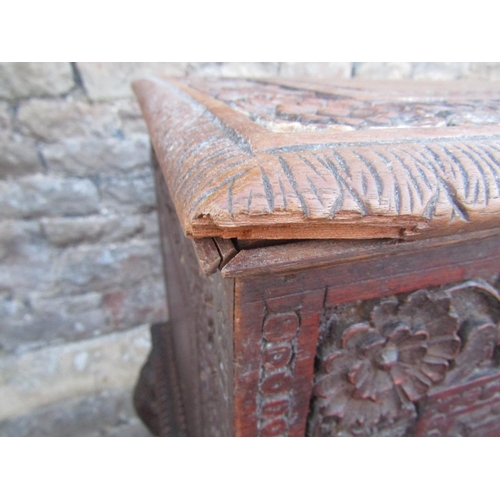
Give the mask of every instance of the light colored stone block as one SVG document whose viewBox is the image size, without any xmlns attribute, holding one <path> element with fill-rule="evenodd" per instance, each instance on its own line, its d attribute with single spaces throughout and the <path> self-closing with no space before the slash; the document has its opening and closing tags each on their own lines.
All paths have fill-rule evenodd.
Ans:
<svg viewBox="0 0 500 500">
<path fill-rule="evenodd" d="M 88 246 L 82 246 L 65 250 L 54 266 L 54 272 L 53 295 L 86 293 L 84 292 L 109 290 L 119 287 L 124 287 L 142 282 L 152 277 L 157 277 L 161 275 L 161 257 L 158 244 L 148 241 L 132 241 L 127 243 Z"/>
<path fill-rule="evenodd" d="M 455 80 L 460 78 L 467 73 L 470 63 L 452 62 L 423 62 L 413 64 L 413 78 L 419 80 Z"/>
<path fill-rule="evenodd" d="M 111 103 L 103 103 L 93 104 L 72 98 L 55 100 L 32 99 L 22 104 L 19 108 L 17 118 L 22 132 L 42 141 L 53 142 L 66 138 L 87 136 L 100 137 L 109 137 L 121 133 L 121 121 L 116 111 L 116 107 Z"/>
<path fill-rule="evenodd" d="M 34 97 L 58 96 L 71 90 L 75 85 L 71 68 L 70 63 L 64 62 L 47 63 L 39 62 L 31 62 L 27 63 L 19 62 L 11 62 L 9 63 L 0 63 L 0 98 L 13 100 L 21 98 Z"/>
<path fill-rule="evenodd" d="M 131 389 L 113 389 L 82 397 L 73 398 L 52 404 L 46 405 L 20 417 L 14 417 L 0 422 L 0 436 L 47 437 L 106 437 L 110 436 L 129 437 L 147 437 L 152 435 L 137 416 L 133 407 Z"/>
<path fill-rule="evenodd" d="M 50 243 L 57 246 L 63 246 L 74 245 L 82 243 L 94 243 L 99 242 L 104 243 L 121 241 L 135 237 L 151 237 L 149 215 L 141 214 L 131 214 L 133 215 L 119 216 L 114 215 L 108 216 L 97 216 L 62 218 L 43 218 L 41 222 L 45 236 Z"/>
<path fill-rule="evenodd" d="M 83 63 L 77 63 L 77 67 L 80 73 L 85 89 L 92 100 L 104 100 L 132 96 L 131 84 L 133 80 L 150 76 L 183 76 L 187 63 L 182 62 L 158 63 L 154 63 L 120 62 L 116 63 L 110 62 L 106 63 L 88 62 Z"/>
<path fill-rule="evenodd" d="M 469 71 L 466 75 L 467 78 L 489 81 L 500 81 L 500 62 L 475 62 L 470 64 Z"/>
<path fill-rule="evenodd" d="M 110 137 L 104 138 L 88 137 L 67 139 L 57 143 L 42 146 L 41 151 L 50 173 L 72 176 L 110 176 L 129 172 L 145 170 L 150 174 L 150 148 L 149 137 L 145 134 L 134 134 L 134 135 L 122 138 Z"/>
<path fill-rule="evenodd" d="M 356 78 L 377 79 L 403 79 L 411 77 L 412 69 L 412 64 L 408 62 L 363 62 L 361 63 L 355 63 L 354 70 L 354 75 Z"/>
<path fill-rule="evenodd" d="M 16 134 L 2 134 L 0 131 L 0 178 L 10 178 L 33 174 L 38 172 L 42 172 L 43 168 L 35 142 L 33 139 Z"/>
<path fill-rule="evenodd" d="M 109 213 L 123 213 L 124 209 L 130 212 L 147 212 L 153 210 L 156 206 L 156 201 L 154 187 L 154 181 L 152 175 L 150 173 L 140 176 L 132 176 L 112 177 L 103 179 L 99 187 L 102 199 L 102 207 Z"/>
<path fill-rule="evenodd" d="M 89 179 L 50 177 L 38 174 L 27 177 L 23 177 L 17 180 L 0 181 L 0 212 L 6 217 L 12 218 L 63 215 L 70 216 L 97 213 L 99 206 L 99 195 L 96 187 Z"/>
<path fill-rule="evenodd" d="M 112 334 L 93 339 L 27 352 L 21 355 L 11 355 L 0 357 L 0 420 L 23 415 L 40 407 L 73 398 L 97 393 L 101 391 L 133 387 L 140 369 L 150 349 L 149 327 L 145 325 L 125 332 Z"/>
<path fill-rule="evenodd" d="M 352 63 L 348 62 L 282 62 L 280 68 L 280 76 L 288 78 L 351 78 Z"/>
</svg>

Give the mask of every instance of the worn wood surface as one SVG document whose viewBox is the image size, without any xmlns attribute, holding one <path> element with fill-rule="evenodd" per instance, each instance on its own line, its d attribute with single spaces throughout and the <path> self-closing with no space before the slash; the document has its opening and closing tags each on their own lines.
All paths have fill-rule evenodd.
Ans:
<svg viewBox="0 0 500 500">
<path fill-rule="evenodd" d="M 350 82 L 323 84 L 285 81 L 259 82 L 244 80 L 173 80 L 149 79 L 136 82 L 134 86 L 185 234 L 196 238 L 213 237 L 250 239 L 419 238 L 496 227 L 500 219 L 500 85 L 456 82 L 443 84 Z"/>
<path fill-rule="evenodd" d="M 184 237 L 164 180 L 153 155 L 163 257 L 168 292 L 169 326 L 171 331 L 173 355 L 185 417 L 185 433 L 192 436 L 234 435 L 232 374 L 233 325 L 233 280 L 223 280 L 219 272 L 207 277 L 200 267 L 195 247 L 190 240 Z"/>
</svg>

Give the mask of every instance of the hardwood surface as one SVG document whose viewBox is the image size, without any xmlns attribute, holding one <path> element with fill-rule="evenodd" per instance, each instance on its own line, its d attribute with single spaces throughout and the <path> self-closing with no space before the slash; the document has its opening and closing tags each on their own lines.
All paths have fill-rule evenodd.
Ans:
<svg viewBox="0 0 500 500">
<path fill-rule="evenodd" d="M 500 435 L 500 86 L 471 83 L 328 82 L 148 79 L 134 85 L 157 153 L 155 172 L 170 316 L 168 342 L 163 342 L 165 366 L 155 369 L 162 382 L 151 386 L 153 362 L 145 368 L 137 391 L 144 418 L 151 419 L 150 428 L 192 435 L 280 436 L 405 435 Z M 148 396 L 163 402 L 161 408 L 147 405 Z M 172 409 L 164 406 L 168 398 L 173 398 Z M 178 388 L 165 387 L 167 378 Z"/>
<path fill-rule="evenodd" d="M 349 82 L 322 84 L 309 82 L 232 80 L 147 79 L 134 84 L 159 160 L 185 234 L 197 238 L 214 237 L 252 239 L 322 239 L 424 238 L 497 227 L 500 215 L 500 138 L 499 113 L 500 85 L 454 82 L 445 84 Z"/>
</svg>

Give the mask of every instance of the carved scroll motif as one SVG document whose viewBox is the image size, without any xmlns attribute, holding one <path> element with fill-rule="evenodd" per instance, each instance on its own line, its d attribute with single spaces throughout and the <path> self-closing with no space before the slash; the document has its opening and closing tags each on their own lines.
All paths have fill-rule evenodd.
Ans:
<svg viewBox="0 0 500 500">
<path fill-rule="evenodd" d="M 415 292 L 377 300 L 347 304 L 325 311 L 318 349 L 318 360 L 309 430 L 310 435 L 459 435 L 500 433 L 500 424 L 496 415 L 500 410 L 500 373 L 498 366 L 497 346 L 500 342 L 500 297 L 496 280 L 495 287 L 485 281 L 470 281 L 459 285 Z"/>
</svg>

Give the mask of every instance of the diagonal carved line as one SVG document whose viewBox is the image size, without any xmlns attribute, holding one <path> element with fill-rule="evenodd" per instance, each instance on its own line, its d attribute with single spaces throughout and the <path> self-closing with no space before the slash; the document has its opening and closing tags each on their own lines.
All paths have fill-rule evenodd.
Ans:
<svg viewBox="0 0 500 500">
<path fill-rule="evenodd" d="M 322 206 L 323 206 L 323 202 L 316 187 L 309 177 L 307 175 L 306 178 L 311 189 L 311 190 L 314 194 Z"/>
<path fill-rule="evenodd" d="M 411 152 L 404 150 L 399 150 L 402 152 L 406 154 L 413 159 L 415 167 L 418 170 L 419 174 L 428 188 L 428 189 L 432 190 L 433 188 L 426 174 L 422 169 L 420 166 L 421 165 L 425 167 L 427 166 L 420 160 L 414 156 Z"/>
<path fill-rule="evenodd" d="M 454 188 L 444 179 L 440 175 L 430 159 L 419 151 L 415 151 L 427 161 L 428 161 L 427 165 L 434 173 L 439 184 L 435 187 L 438 188 L 440 183 L 449 201 L 453 208 L 457 213 L 463 220 L 468 221 L 469 217 L 466 209 L 460 201 Z M 432 153 L 432 151 L 427 148 L 426 149 Z"/>
<path fill-rule="evenodd" d="M 486 164 L 495 180 L 496 185 L 498 194 L 500 195 L 500 179 L 496 167 L 498 166 L 496 162 L 494 157 L 486 150 L 485 150 L 479 146 L 475 146 L 478 148 L 488 157 L 489 161 L 475 149 L 471 145 L 466 145 L 472 152 Z"/>
<path fill-rule="evenodd" d="M 414 176 L 411 170 L 401 157 L 400 157 L 395 153 L 392 151 L 390 151 L 391 155 L 395 157 L 399 162 L 407 175 L 409 178 L 418 195 L 420 202 L 423 203 L 423 194 L 420 186 L 417 180 Z M 411 194 L 410 190 L 409 191 Z"/>
<path fill-rule="evenodd" d="M 242 172 L 240 172 L 229 178 L 220 184 L 206 191 L 194 202 L 191 210 L 193 211 L 197 209 L 200 204 L 211 196 L 211 195 L 220 191 L 227 185 L 232 183 L 244 175 L 253 168 L 249 167 Z"/>
<path fill-rule="evenodd" d="M 284 208 L 286 210 L 287 205 L 285 191 L 284 192 L 284 187 L 283 185 L 280 177 L 277 173 L 278 181 L 282 197 Z"/>
<path fill-rule="evenodd" d="M 468 198 L 470 189 L 470 182 L 468 174 L 462 163 L 449 149 L 442 145 L 440 146 L 443 150 L 458 167 L 461 173 L 465 193 L 465 197 Z"/>
<path fill-rule="evenodd" d="M 333 150 L 332 149 L 332 153 L 340 167 L 348 177 L 351 181 L 352 179 L 352 175 L 344 158 L 337 151 Z"/>
<path fill-rule="evenodd" d="M 378 152 L 374 153 L 380 158 L 387 168 L 391 174 L 393 179 L 394 192 L 394 196 L 395 208 L 399 216 L 401 213 L 401 200 L 400 187 L 392 166 L 392 162 L 388 160 L 385 156 Z"/>
<path fill-rule="evenodd" d="M 234 217 L 233 210 L 233 194 L 232 192 L 235 180 L 236 179 L 232 179 L 232 181 L 229 186 L 227 191 L 228 195 L 228 210 L 231 217 L 232 218 Z"/>
<path fill-rule="evenodd" d="M 455 146 L 465 156 L 471 161 L 479 172 L 480 172 L 484 187 L 485 197 L 485 204 L 488 204 L 490 195 L 490 190 L 486 178 L 484 170 L 477 160 L 467 151 L 462 148 Z"/>
<path fill-rule="evenodd" d="M 274 209 L 274 195 L 272 187 L 268 177 L 266 173 L 263 169 L 264 168 L 260 167 L 260 171 L 265 194 L 269 209 L 272 212 Z"/>
<path fill-rule="evenodd" d="M 434 194 L 428 202 L 424 209 L 422 215 L 427 218 L 430 219 L 433 217 L 439 196 L 440 192 L 439 189 L 439 185 L 438 185 Z"/>
<path fill-rule="evenodd" d="M 354 155 L 360 160 L 364 163 L 374 179 L 377 193 L 379 198 L 379 203 L 380 203 L 383 187 L 382 179 L 371 162 L 360 154 L 354 151 L 353 150 Z"/>
<path fill-rule="evenodd" d="M 320 177 L 324 180 L 326 180 L 325 178 L 308 159 L 300 155 L 298 155 L 301 160 L 309 167 Z"/>
<path fill-rule="evenodd" d="M 355 190 L 344 180 L 338 171 L 335 165 L 331 159 L 325 155 L 324 159 L 326 163 L 322 162 L 318 156 L 318 160 L 333 174 L 339 185 L 343 185 L 347 190 L 354 200 L 358 206 L 360 210 L 363 215 L 367 215 L 368 212 L 364 203 L 359 196 Z"/>
<path fill-rule="evenodd" d="M 361 171 L 361 175 L 362 191 L 364 196 L 366 196 L 367 192 L 367 180 L 364 171 Z"/>
<path fill-rule="evenodd" d="M 282 168 L 291 186 L 298 198 L 301 205 L 303 211 L 307 218 L 309 215 L 308 208 L 302 195 L 298 189 L 296 183 L 295 179 L 291 170 L 287 162 L 283 157 L 279 156 L 279 160 Z"/>
</svg>

